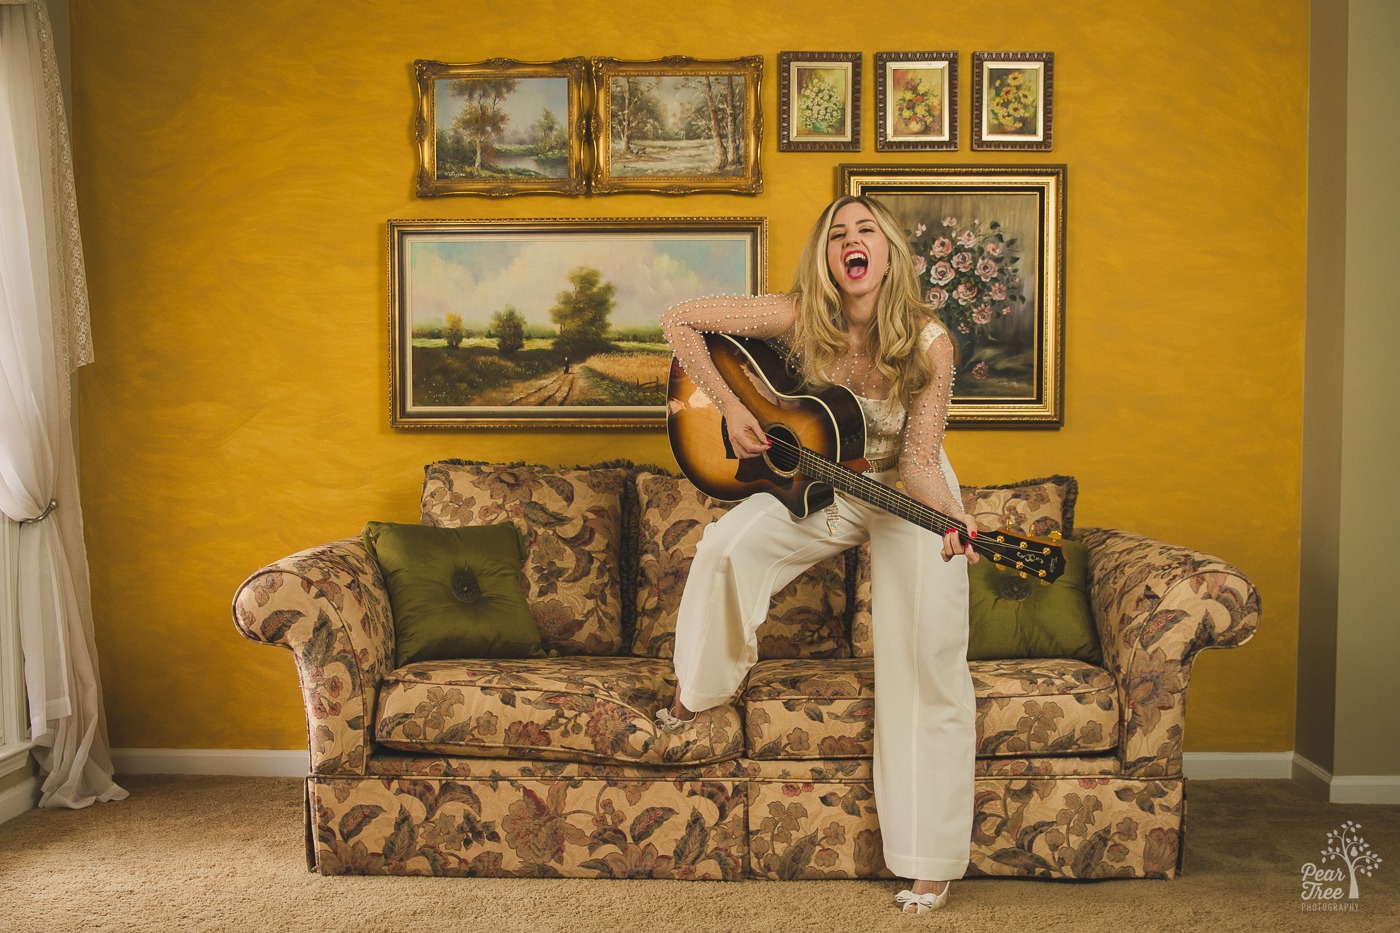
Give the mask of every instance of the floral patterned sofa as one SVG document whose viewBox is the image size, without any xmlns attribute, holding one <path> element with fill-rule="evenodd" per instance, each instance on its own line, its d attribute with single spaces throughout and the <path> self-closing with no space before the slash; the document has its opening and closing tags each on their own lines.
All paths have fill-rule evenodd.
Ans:
<svg viewBox="0 0 1400 933">
<path fill-rule="evenodd" d="M 394 669 L 394 628 L 383 576 L 358 536 L 303 551 L 256 571 L 238 590 L 232 611 L 244 637 L 291 650 L 304 697 L 310 758 L 306 788 L 308 864 L 320 873 L 523 876 L 806 879 L 886 876 L 871 782 L 873 693 L 867 552 L 858 548 L 814 568 L 776 596 L 760 635 L 760 660 L 734 703 L 703 713 L 687 735 L 659 734 L 650 716 L 675 690 L 670 660 L 676 604 L 703 525 L 725 509 L 680 478 L 624 462 L 572 469 L 443 461 L 426 467 L 421 521 L 444 526 L 513 520 L 526 536 L 528 598 L 549 658 L 435 661 Z M 1172 877 L 1180 870 L 1186 782 L 1180 770 L 1186 691 L 1196 652 L 1246 642 L 1259 622 L 1258 593 L 1239 571 L 1216 558 L 1119 530 L 1081 529 L 1071 535 L 1087 547 L 1089 595 L 1105 663 L 1038 659 L 973 661 L 979 747 L 970 874 L 1053 878 Z M 980 525 L 1040 534 L 1072 530 L 1075 480 L 1056 477 L 1017 485 L 962 490 Z"/>
</svg>

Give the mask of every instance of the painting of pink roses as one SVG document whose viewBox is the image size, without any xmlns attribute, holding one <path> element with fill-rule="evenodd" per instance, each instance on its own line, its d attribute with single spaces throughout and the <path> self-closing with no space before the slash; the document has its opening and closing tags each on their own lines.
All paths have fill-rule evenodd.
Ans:
<svg viewBox="0 0 1400 933">
<path fill-rule="evenodd" d="M 937 314 L 956 346 L 959 356 L 949 423 L 1062 425 L 1065 166 L 950 166 L 842 165 L 841 193 L 870 196 L 889 208 L 901 225 L 909 245 L 922 297 Z"/>
</svg>

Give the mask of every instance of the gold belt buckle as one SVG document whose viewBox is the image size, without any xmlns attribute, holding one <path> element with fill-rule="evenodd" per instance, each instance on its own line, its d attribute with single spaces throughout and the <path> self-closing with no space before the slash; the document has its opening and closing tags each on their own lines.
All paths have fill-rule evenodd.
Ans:
<svg viewBox="0 0 1400 933">
<path fill-rule="evenodd" d="M 891 456 L 867 461 L 870 465 L 866 473 L 875 473 L 884 472 L 890 469 L 896 465 L 898 461 L 898 456 Z"/>
</svg>

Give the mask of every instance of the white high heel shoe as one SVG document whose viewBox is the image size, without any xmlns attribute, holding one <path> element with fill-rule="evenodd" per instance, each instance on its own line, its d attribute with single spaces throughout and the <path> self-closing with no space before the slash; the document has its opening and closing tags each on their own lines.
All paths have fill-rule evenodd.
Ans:
<svg viewBox="0 0 1400 933">
<path fill-rule="evenodd" d="M 929 911 L 942 908 L 947 902 L 952 882 L 948 882 L 941 893 L 914 894 L 912 890 L 907 889 L 900 892 L 894 897 L 903 914 L 911 903 L 915 906 L 914 914 L 922 914 Z"/>
<path fill-rule="evenodd" d="M 688 730 L 695 722 L 695 717 L 685 720 L 681 720 L 672 713 L 669 708 L 662 708 L 655 711 L 654 717 L 657 727 L 660 731 L 673 735 L 682 733 Z"/>
</svg>

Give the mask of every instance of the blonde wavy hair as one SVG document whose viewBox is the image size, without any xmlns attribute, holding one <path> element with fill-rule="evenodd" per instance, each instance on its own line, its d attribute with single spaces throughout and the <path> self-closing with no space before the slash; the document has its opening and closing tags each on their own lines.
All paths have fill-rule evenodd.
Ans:
<svg viewBox="0 0 1400 933">
<path fill-rule="evenodd" d="M 827 259 L 827 242 L 835 214 L 848 204 L 859 203 L 870 211 L 889 244 L 890 268 L 878 295 L 875 316 L 867 336 L 867 352 L 890 387 L 890 396 L 899 398 L 906 409 L 915 395 L 930 383 L 934 374 L 925 353 L 921 352 L 919 337 L 926 323 L 937 319 L 934 309 L 923 301 L 908 239 L 889 210 L 871 198 L 847 195 L 832 202 L 823 212 L 808 236 L 801 255 L 793 287 L 797 310 L 789 351 L 808 388 L 823 388 L 833 384 L 823 375 L 848 348 L 848 331 L 838 288 Z"/>
</svg>

